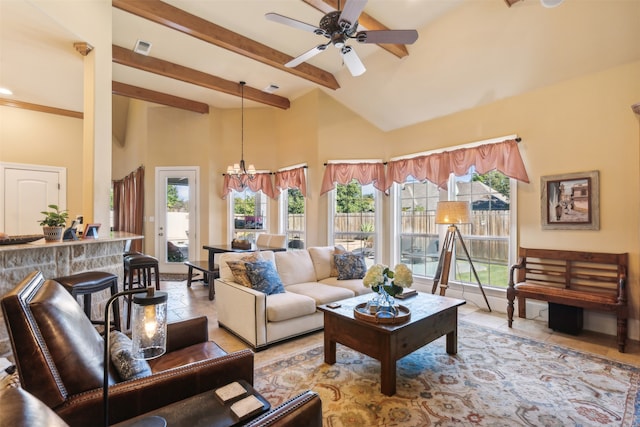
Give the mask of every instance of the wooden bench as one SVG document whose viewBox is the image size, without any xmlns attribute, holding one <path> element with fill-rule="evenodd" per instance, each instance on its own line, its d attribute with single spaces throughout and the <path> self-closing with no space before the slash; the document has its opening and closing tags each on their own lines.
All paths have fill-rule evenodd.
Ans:
<svg viewBox="0 0 640 427">
<path fill-rule="evenodd" d="M 219 278 L 219 268 L 217 264 L 213 264 L 211 268 L 208 260 L 206 261 L 185 261 L 184 263 L 188 268 L 187 287 L 191 288 L 191 284 L 193 279 L 193 271 L 194 269 L 203 273 L 203 281 L 206 282 L 209 287 L 209 300 L 213 300 L 215 297 L 215 290 L 214 286 L 215 278 Z"/>
<path fill-rule="evenodd" d="M 511 267 L 507 294 L 508 303 L 507 310 L 509 327 L 513 326 L 514 300 L 518 298 L 518 316 L 526 319 L 526 302 L 527 298 L 591 310 L 616 313 L 617 319 L 617 344 L 619 352 L 624 352 L 627 337 L 628 309 L 626 285 L 628 262 L 628 253 L 600 253 L 543 249 L 519 248 L 519 258 L 517 263 Z"/>
</svg>

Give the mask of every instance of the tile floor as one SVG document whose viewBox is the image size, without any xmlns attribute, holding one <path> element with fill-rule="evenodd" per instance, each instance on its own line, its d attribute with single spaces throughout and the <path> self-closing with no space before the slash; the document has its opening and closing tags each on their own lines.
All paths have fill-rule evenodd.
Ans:
<svg viewBox="0 0 640 427">
<path fill-rule="evenodd" d="M 459 316 L 467 321 L 504 332 L 527 337 L 599 355 L 617 361 L 640 367 L 640 342 L 628 340 L 626 353 L 618 353 L 616 345 L 616 338 L 612 336 L 586 331 L 576 336 L 551 331 L 543 321 L 514 319 L 514 328 L 508 328 L 506 313 L 487 312 L 470 304 L 460 307 Z M 165 282 L 161 283 L 161 288 L 169 293 L 168 318 L 172 321 L 203 315 L 208 315 L 210 338 L 228 352 L 249 348 L 244 342 L 222 328 L 218 327 L 216 313 L 216 300 L 208 301 L 208 288 L 196 281 L 191 288 L 187 288 L 186 281 Z M 272 346 L 255 354 L 255 366 L 261 366 L 270 362 L 291 351 L 322 344 L 322 331 Z"/>
</svg>

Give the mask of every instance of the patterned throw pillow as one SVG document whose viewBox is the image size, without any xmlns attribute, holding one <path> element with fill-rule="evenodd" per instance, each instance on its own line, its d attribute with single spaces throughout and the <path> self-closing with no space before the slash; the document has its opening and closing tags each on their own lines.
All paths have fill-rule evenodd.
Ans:
<svg viewBox="0 0 640 427">
<path fill-rule="evenodd" d="M 334 255 L 334 259 L 338 272 L 337 280 L 362 279 L 365 275 L 367 270 L 364 255 L 360 254 L 355 254 L 348 252 Z"/>
<path fill-rule="evenodd" d="M 146 360 L 133 358 L 132 353 L 132 342 L 130 338 L 122 332 L 115 330 L 110 333 L 111 348 L 110 349 L 111 360 L 122 381 L 148 376 L 152 374 L 151 368 Z"/>
<path fill-rule="evenodd" d="M 234 277 L 235 282 L 243 286 L 251 288 L 252 286 L 251 282 L 247 276 L 246 265 L 247 262 L 254 262 L 262 258 L 259 251 L 257 251 L 243 257 L 239 260 L 233 261 L 227 261 L 227 264 L 231 270 Z"/>
<path fill-rule="evenodd" d="M 285 292 L 283 284 L 277 272 L 274 264 L 270 261 L 259 261 L 246 263 L 246 271 L 253 288 L 268 295 L 276 294 Z"/>
<path fill-rule="evenodd" d="M 336 245 L 332 253 L 330 258 L 331 270 L 330 277 L 338 277 L 338 270 L 336 264 L 335 265 L 334 255 L 339 254 L 346 253 L 346 249 L 342 246 L 340 245 Z"/>
</svg>

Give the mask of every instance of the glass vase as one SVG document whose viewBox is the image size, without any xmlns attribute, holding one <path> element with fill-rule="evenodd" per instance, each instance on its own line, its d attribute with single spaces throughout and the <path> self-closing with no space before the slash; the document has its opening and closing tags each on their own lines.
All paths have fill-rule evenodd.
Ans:
<svg viewBox="0 0 640 427">
<path fill-rule="evenodd" d="M 397 314 L 397 310 L 395 307 L 395 300 L 393 296 L 388 293 L 382 285 L 378 287 L 377 306 L 376 313 L 376 317 L 391 318 L 395 317 Z"/>
</svg>

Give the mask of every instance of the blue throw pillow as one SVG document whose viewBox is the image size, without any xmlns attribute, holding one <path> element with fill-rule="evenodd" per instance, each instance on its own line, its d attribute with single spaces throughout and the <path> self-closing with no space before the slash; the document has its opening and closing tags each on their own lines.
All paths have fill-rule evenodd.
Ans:
<svg viewBox="0 0 640 427">
<path fill-rule="evenodd" d="M 267 295 L 276 294 L 285 292 L 284 286 L 275 268 L 274 264 L 270 261 L 258 261 L 254 262 L 246 262 L 246 272 L 253 289 L 264 293 Z"/>
<path fill-rule="evenodd" d="M 346 252 L 341 254 L 334 254 L 334 261 L 338 271 L 338 280 L 361 279 L 365 276 L 367 269 L 364 257 L 364 255 Z"/>
</svg>

